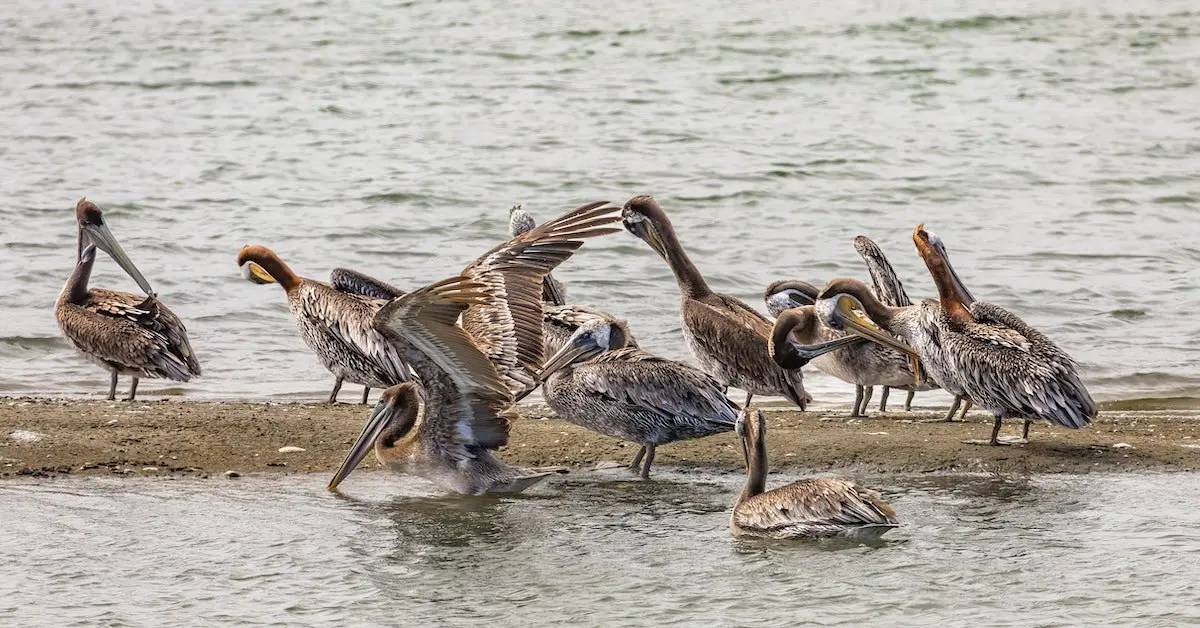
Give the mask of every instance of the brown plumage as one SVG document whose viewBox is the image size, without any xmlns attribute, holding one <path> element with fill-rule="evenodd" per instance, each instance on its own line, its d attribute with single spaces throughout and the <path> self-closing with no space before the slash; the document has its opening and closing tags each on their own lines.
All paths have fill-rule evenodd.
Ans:
<svg viewBox="0 0 1200 628">
<path fill-rule="evenodd" d="M 895 511 L 876 492 L 847 481 L 830 478 L 817 478 L 801 480 L 770 491 L 765 490 L 767 470 L 766 437 L 766 424 L 758 408 L 748 408 L 739 415 L 736 428 L 741 438 L 747 474 L 747 481 L 734 507 L 731 519 L 731 531 L 736 536 L 782 539 L 845 537 L 864 539 L 878 538 L 899 524 Z"/>
<path fill-rule="evenodd" d="M 777 365 L 769 355 L 768 344 L 773 325 L 767 318 L 738 299 L 712 291 L 697 268 L 687 256 L 666 214 L 651 196 L 638 196 L 627 202 L 623 210 L 624 227 L 647 243 L 666 260 L 678 283 L 681 298 L 680 305 L 683 334 L 694 356 L 702 368 L 724 385 L 740 388 L 747 392 L 747 406 L 754 394 L 783 395 L 803 410 L 811 399 L 804 390 L 800 370 L 788 371 Z"/>
<path fill-rule="evenodd" d="M 108 400 L 114 400 L 119 373 L 133 376 L 128 400 L 135 400 L 139 377 L 163 378 L 185 382 L 202 371 L 191 346 L 183 322 L 155 296 L 145 279 L 128 258 L 105 223 L 100 209 L 90 201 L 81 198 L 76 208 L 78 238 L 76 266 L 56 302 L 55 315 L 60 328 L 71 343 L 81 354 L 111 372 Z M 142 287 L 147 296 L 102 289 L 88 289 L 88 283 L 98 248 L 105 251 Z"/>
</svg>

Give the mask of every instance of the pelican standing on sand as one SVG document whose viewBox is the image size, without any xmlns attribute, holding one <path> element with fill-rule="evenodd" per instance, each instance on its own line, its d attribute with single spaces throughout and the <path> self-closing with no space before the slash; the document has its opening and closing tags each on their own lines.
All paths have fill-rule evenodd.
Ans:
<svg viewBox="0 0 1200 628">
<path fill-rule="evenodd" d="M 643 446 L 628 468 L 647 480 L 658 445 L 726 432 L 733 429 L 739 408 L 726 397 L 722 386 L 704 372 L 682 363 L 654 356 L 628 344 L 628 331 L 624 321 L 609 318 L 590 321 L 583 324 L 557 354 L 548 359 L 543 374 L 543 394 L 548 405 L 564 420 L 607 436 L 637 443 Z"/>
<path fill-rule="evenodd" d="M 139 378 L 150 377 L 185 382 L 202 371 L 190 345 L 183 322 L 158 299 L 147 281 L 127 256 L 109 229 L 98 206 L 84 198 L 77 203 L 77 263 L 55 304 L 55 317 L 64 335 L 81 354 L 112 373 L 108 399 L 114 401 L 119 373 L 133 376 L 127 401 L 135 400 Z M 147 296 L 102 289 L 88 289 L 88 283 L 98 248 L 109 255 L 139 286 Z"/>
<path fill-rule="evenodd" d="M 777 314 L 769 346 L 772 357 L 783 368 L 798 369 L 811 361 L 818 370 L 856 386 L 856 397 L 852 417 L 865 417 L 868 397 L 862 393 L 875 385 L 894 386 L 914 386 L 918 375 L 914 371 L 915 366 L 906 353 L 894 350 L 830 328 L 821 322 L 811 304 L 783 310 Z M 772 284 L 768 289 L 767 301 L 771 310 L 785 300 L 791 303 L 807 301 L 814 304 L 819 290 L 805 281 L 783 281 Z M 815 358 L 800 350 L 804 346 L 839 341 L 845 343 L 843 348 Z"/>
<path fill-rule="evenodd" d="M 830 478 L 805 479 L 769 491 L 765 489 L 767 475 L 766 422 L 757 408 L 747 408 L 737 417 L 736 430 L 741 439 L 747 475 L 746 483 L 734 506 L 730 526 L 734 536 L 776 539 L 810 539 L 836 537 L 874 540 L 899 525 L 895 511 L 876 492 L 851 482 Z"/>
<path fill-rule="evenodd" d="M 504 462 L 494 452 L 508 442 L 511 416 L 504 414 L 518 392 L 524 392 L 524 379 L 541 368 L 540 294 L 543 277 L 573 254 L 585 239 L 618 231 L 602 226 L 619 220 L 604 203 L 591 203 L 498 246 L 476 260 L 458 276 L 431 285 L 390 302 L 376 315 L 372 326 L 411 362 L 422 384 L 401 384 L 387 391 L 327 488 L 334 491 L 373 447 L 380 462 L 394 471 L 425 477 L 447 489 L 465 494 L 520 491 L 561 469 L 517 469 Z"/>
<path fill-rule="evenodd" d="M 334 285 L 300 277 L 271 250 L 259 245 L 246 245 L 239 253 L 237 261 L 245 280 L 259 284 L 278 283 L 285 291 L 289 307 L 303 340 L 336 378 L 328 403 L 335 403 L 343 381 L 364 385 L 362 403 L 366 404 L 370 388 L 385 388 L 410 379 L 410 373 L 401 355 L 389 346 L 385 339 L 371 327 L 371 321 L 386 301 L 373 295 L 401 292 L 383 283 L 353 271 L 338 268 L 332 275 Z"/>
<path fill-rule="evenodd" d="M 679 286 L 682 329 L 688 345 L 702 369 L 723 385 L 737 387 L 747 392 L 746 406 L 755 394 L 785 396 L 803 410 L 811 399 L 804 390 L 801 371 L 787 371 L 771 360 L 768 345 L 773 324 L 758 312 L 736 298 L 713 292 L 684 250 L 666 214 L 652 196 L 637 196 L 626 203 L 623 210 L 624 227 L 645 242 L 666 260 Z"/>
<path fill-rule="evenodd" d="M 928 299 L 917 305 L 895 309 L 879 302 L 861 282 L 845 279 L 832 280 L 821 292 L 818 310 L 828 325 L 891 346 L 895 341 L 887 331 L 905 340 L 912 354 L 919 357 L 931 377 L 952 394 L 965 395 L 994 414 L 995 420 L 989 441 L 970 441 L 993 445 L 1012 444 L 997 437 L 1004 418 L 1020 418 L 1025 420 L 1021 442 L 1027 442 L 1029 425 L 1035 419 L 1076 430 L 1092 423 L 1099 409 L 1079 378 L 1073 359 L 1045 336 L 1010 312 L 992 304 L 976 301 L 967 306 L 968 293 L 950 263 L 941 242 L 920 225 L 914 230 L 914 242 L 938 288 L 939 300 Z"/>
</svg>

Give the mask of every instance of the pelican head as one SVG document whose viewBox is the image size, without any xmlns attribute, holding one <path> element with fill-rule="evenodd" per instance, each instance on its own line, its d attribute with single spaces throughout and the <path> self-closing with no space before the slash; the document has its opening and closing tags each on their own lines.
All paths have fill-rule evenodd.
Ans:
<svg viewBox="0 0 1200 628">
<path fill-rule="evenodd" d="M 648 244 L 663 257 L 667 258 L 667 247 L 657 225 L 662 224 L 666 218 L 665 214 L 651 195 L 641 195 L 630 199 L 624 206 L 622 212 L 623 226 L 631 233 Z"/>
<path fill-rule="evenodd" d="M 913 373 L 920 373 L 919 364 L 919 354 L 911 347 L 881 328 L 865 314 L 866 309 L 856 296 L 843 292 L 830 293 L 827 286 L 816 303 L 815 309 L 822 322 L 834 329 L 845 333 L 849 336 L 858 336 L 908 355 L 913 363 Z"/>
<path fill-rule="evenodd" d="M 510 215 L 509 224 L 510 236 L 515 237 L 532 230 L 536 227 L 536 222 L 530 213 L 524 210 L 520 204 L 510 207 Z"/>
<path fill-rule="evenodd" d="M 817 287 L 804 281 L 790 280 L 773 282 L 765 291 L 764 298 L 768 310 L 773 317 L 777 317 L 785 310 L 807 305 L 813 305 L 819 292 Z"/>
<path fill-rule="evenodd" d="M 272 250 L 260 245 L 245 245 L 238 254 L 237 262 L 243 277 L 251 283 L 260 284 L 280 283 L 286 291 L 299 284 L 299 279 L 291 270 Z"/>
<path fill-rule="evenodd" d="M 757 406 L 749 406 L 741 411 L 738 416 L 735 423 L 735 431 L 739 437 L 744 439 L 750 438 L 754 435 L 760 435 L 766 433 L 766 424 L 761 411 Z"/>
<path fill-rule="evenodd" d="M 362 432 L 327 486 L 328 491 L 335 491 L 340 483 L 350 474 L 372 449 L 381 450 L 393 448 L 397 440 L 408 434 L 416 423 L 417 413 L 420 403 L 420 394 L 417 383 L 405 382 L 386 389 L 373 409 Z"/>
<path fill-rule="evenodd" d="M 800 369 L 817 357 L 844 347 L 867 342 L 862 338 L 850 334 L 815 344 L 802 344 L 813 340 L 819 324 L 819 320 L 813 306 L 800 306 L 786 309 L 779 313 L 768 343 L 768 349 L 773 359 L 781 368 L 792 370 Z"/>
<path fill-rule="evenodd" d="M 915 228 L 913 236 L 915 246 L 937 282 L 940 275 L 946 275 L 945 280 L 955 294 L 956 298 L 965 306 L 970 306 L 974 301 L 973 296 L 957 274 L 949 259 L 947 250 L 941 239 L 932 232 L 926 230 L 923 222 Z"/>
<path fill-rule="evenodd" d="M 98 206 L 84 197 L 78 201 L 76 209 L 78 236 L 77 259 L 82 259 L 85 250 L 89 245 L 93 245 L 108 254 L 139 286 L 146 294 L 151 296 L 155 294 L 149 283 L 128 257 L 108 227 Z"/>
<path fill-rule="evenodd" d="M 585 362 L 608 351 L 628 347 L 630 334 L 624 321 L 613 319 L 598 319 L 586 322 L 580 326 L 572 336 L 556 354 L 547 360 L 539 378 L 544 381 L 555 372 L 570 365 Z"/>
</svg>

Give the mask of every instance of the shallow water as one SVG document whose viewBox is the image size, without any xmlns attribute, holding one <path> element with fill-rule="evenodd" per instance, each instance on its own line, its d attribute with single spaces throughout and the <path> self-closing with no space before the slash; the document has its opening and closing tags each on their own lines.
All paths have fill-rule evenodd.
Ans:
<svg viewBox="0 0 1200 628">
<path fill-rule="evenodd" d="M 742 479 L 737 475 L 684 474 L 663 470 L 654 482 L 629 481 L 620 471 L 567 475 L 518 498 L 484 499 L 429 497 L 427 484 L 382 473 L 352 475 L 341 497 L 323 491 L 324 476 L 255 477 L 229 481 L 73 478 L 49 482 L 0 484 L 0 519 L 6 522 L 0 541 L 0 622 L 9 625 L 178 625 L 236 621 L 243 625 L 359 624 L 438 625 L 544 625 L 568 622 L 590 625 L 794 625 L 798 623 L 956 626 L 1179 625 L 1200 621 L 1194 568 L 1200 561 L 1200 530 L 1190 504 L 1200 482 L 1194 475 L 1061 476 L 1028 478 L 922 477 L 863 478 L 884 492 L 907 524 L 878 543 L 826 542 L 771 543 L 733 540 L 728 533 L 728 510 Z M 770 484 L 794 479 L 776 474 Z"/>
<path fill-rule="evenodd" d="M 1007 306 L 1050 334 L 1080 361 L 1086 381 L 1098 399 L 1200 396 L 1200 328 L 1195 215 L 1200 200 L 1199 13 L 1191 0 L 834 3 L 801 11 L 792 3 L 574 3 L 570 10 L 525 3 L 230 2 L 80 3 L 15 1 L 0 7 L 0 172 L 0 270 L 6 297 L 0 301 L 0 393 L 101 394 L 108 376 L 73 353 L 54 325 L 51 306 L 74 261 L 72 206 L 85 193 L 107 209 L 110 225 L 167 303 L 184 318 L 206 374 L 189 385 L 145 381 L 142 392 L 204 398 L 321 397 L 332 381 L 298 339 L 279 290 L 240 281 L 233 259 L 243 243 L 271 245 L 301 274 L 323 279 L 335 265 L 357 268 L 410 288 L 449 276 L 504 236 L 508 206 L 521 202 L 543 219 L 583 202 L 653 192 L 671 213 L 686 244 L 714 286 L 759 305 L 762 287 L 776 278 L 866 277 L 850 240 L 869 233 L 888 251 L 914 297 L 933 290 L 911 247 L 910 232 L 922 220 L 942 236 L 975 295 Z M 629 317 L 644 346 L 674 358 L 686 355 L 678 330 L 675 289 L 662 261 L 630 235 L 620 234 L 590 244 L 560 272 L 576 299 Z M 818 400 L 848 400 L 851 388 L 814 374 L 808 385 Z M 133 289 L 106 259 L 92 285 Z"/>
</svg>

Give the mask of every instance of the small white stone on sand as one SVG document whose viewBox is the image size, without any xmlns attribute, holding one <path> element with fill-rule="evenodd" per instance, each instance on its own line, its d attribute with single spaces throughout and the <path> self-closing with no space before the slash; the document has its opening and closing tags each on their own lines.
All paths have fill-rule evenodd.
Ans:
<svg viewBox="0 0 1200 628">
<path fill-rule="evenodd" d="M 143 472 L 156 472 L 159 470 L 158 467 L 150 466 L 149 466 L 141 468 Z"/>
<path fill-rule="evenodd" d="M 278 449 L 278 453 L 293 453 L 304 452 L 307 451 L 303 448 L 293 446 L 285 446 Z"/>
<path fill-rule="evenodd" d="M 878 436 L 888 435 L 888 432 L 867 432 L 869 433 L 865 433 L 865 435 Z"/>
<path fill-rule="evenodd" d="M 37 442 L 43 439 L 45 435 L 37 432 L 21 429 L 11 431 L 8 437 L 17 442 L 31 443 Z"/>
<path fill-rule="evenodd" d="M 1110 446 L 1114 449 L 1134 449 L 1133 445 L 1126 443 L 1117 443 Z"/>
<path fill-rule="evenodd" d="M 1196 450 L 1200 450 L 1200 444 L 1181 444 L 1180 447 Z"/>
<path fill-rule="evenodd" d="M 227 470 L 224 474 L 225 477 L 230 478 L 237 478 L 241 476 L 241 474 L 235 471 L 231 470 Z"/>
</svg>

